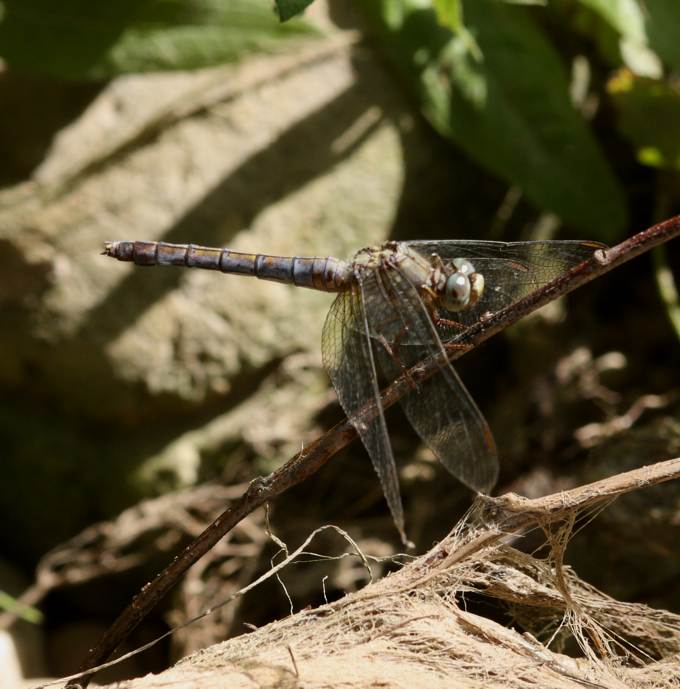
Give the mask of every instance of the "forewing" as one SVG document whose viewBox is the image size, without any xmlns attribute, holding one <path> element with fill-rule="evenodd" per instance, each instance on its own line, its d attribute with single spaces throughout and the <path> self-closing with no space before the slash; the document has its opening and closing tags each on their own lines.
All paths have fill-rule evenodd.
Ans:
<svg viewBox="0 0 680 689">
<path fill-rule="evenodd" d="M 438 372 L 400 400 L 408 419 L 423 441 L 451 473 L 467 486 L 479 492 L 487 492 L 496 482 L 498 471 L 497 453 L 489 426 L 450 363 L 444 360 Z M 391 303 L 409 337 L 410 342 L 418 341 L 422 344 L 399 344 L 398 338 L 390 344 L 390 351 L 378 342 L 376 348 L 378 359 L 387 377 L 393 379 L 416 363 L 434 355 L 443 355 L 445 351 L 431 317 L 417 290 L 408 279 L 397 267 L 376 274 L 382 282 L 381 291 L 389 295 Z M 374 314 L 368 300 L 367 313 L 373 330 L 381 330 L 376 315 L 384 316 L 384 308 L 380 314 Z"/>
<path fill-rule="evenodd" d="M 322 336 L 322 355 L 324 365 L 330 377 L 341 405 L 347 416 L 356 429 L 369 455 L 381 483 L 385 497 L 402 540 L 406 542 L 403 511 L 395 463 L 389 439 L 381 401 L 375 365 L 364 305 L 364 285 L 360 279 L 350 291 L 340 293 L 336 298 L 326 318 Z"/>
<path fill-rule="evenodd" d="M 447 240 L 438 241 L 423 240 L 406 242 L 407 246 L 425 256 L 435 253 L 445 262 L 458 258 L 466 258 L 470 260 L 478 273 L 483 275 L 485 284 L 484 291 L 479 301 L 470 309 L 455 313 L 441 312 L 440 315 L 466 325 L 476 322 L 483 313 L 497 311 L 526 296 L 540 287 L 568 271 L 572 267 L 592 256 L 593 252 L 607 247 L 597 242 L 551 240 L 507 243 L 491 241 Z"/>
</svg>

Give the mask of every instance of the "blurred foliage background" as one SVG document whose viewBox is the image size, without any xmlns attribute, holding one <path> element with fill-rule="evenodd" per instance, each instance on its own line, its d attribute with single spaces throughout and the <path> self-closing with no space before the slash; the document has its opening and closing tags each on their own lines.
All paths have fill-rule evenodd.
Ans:
<svg viewBox="0 0 680 689">
<path fill-rule="evenodd" d="M 0 5 L 0 588 L 0 606 L 21 620 L 10 628 L 27 674 L 67 674 L 139 587 L 253 478 L 279 465 L 341 417 L 320 362 L 320 329 L 331 298 L 269 283 L 170 269 L 146 271 L 98 256 L 104 239 L 164 239 L 283 254 L 351 256 L 360 247 L 390 238 L 583 238 L 613 243 L 680 210 L 680 6 L 676 0 L 549 0 L 545 3 L 447 0 L 283 1 L 255 0 L 126 0 L 107 4 L 70 0 L 1 0 Z M 678 454 L 680 447 L 680 309 L 674 277 L 680 269 L 680 252 L 672 244 L 651 259 L 643 257 L 513 328 L 460 362 L 459 371 L 493 427 L 503 464 L 498 490 L 540 495 Z M 578 573 L 612 595 L 680 610 L 680 491 L 671 485 L 623 498 L 577 536 L 568 552 Z M 398 542 L 368 458 L 357 442 L 318 475 L 271 506 L 271 529 L 292 545 L 321 523 L 338 523 L 371 554 L 390 555 Z M 258 513 L 238 528 L 188 579 L 131 643 L 138 643 L 218 602 L 268 567 L 276 548 L 267 536 L 264 514 Z M 394 409 L 388 419 L 400 466 L 409 535 L 421 551 L 448 531 L 472 497 L 435 464 Z M 278 584 L 175 636 L 172 642 L 114 672 L 143 673 L 210 642 L 289 613 L 289 601 Z M 309 563 L 283 574 L 295 610 L 366 583 L 361 566 L 346 560 Z M 338 556 L 347 545 L 326 535 L 316 550 Z M 40 608 L 18 606 L 16 599 L 36 577 L 41 583 L 26 600 Z"/>
</svg>

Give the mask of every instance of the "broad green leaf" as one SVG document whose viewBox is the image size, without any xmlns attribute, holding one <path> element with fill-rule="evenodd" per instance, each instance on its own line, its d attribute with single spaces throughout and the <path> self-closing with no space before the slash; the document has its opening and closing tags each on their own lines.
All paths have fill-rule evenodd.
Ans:
<svg viewBox="0 0 680 689">
<path fill-rule="evenodd" d="M 57 3 L 51 0 L 0 0 L 0 56 L 14 69 L 64 78 L 101 79 L 124 73 L 160 70 L 181 70 L 198 68 L 235 60 L 251 52 L 274 50 L 283 42 L 311 32 L 308 26 L 298 21 L 283 25 L 278 22 L 269 0 L 118 0 L 108 3 L 85 0 L 63 0 Z"/>
<path fill-rule="evenodd" d="M 417 0 L 372 0 L 364 5 L 387 51 L 401 70 L 420 101 L 424 114 L 441 134 L 453 141 L 478 163 L 519 187 L 539 207 L 557 214 L 563 221 L 593 237 L 609 239 L 627 223 L 627 212 L 622 191 L 586 123 L 570 102 L 568 77 L 558 55 L 532 20 L 526 9 L 487 0 L 464 2 L 465 25 L 475 37 L 483 55 L 483 61 L 475 61 L 462 38 L 441 27 L 432 8 Z"/>
<path fill-rule="evenodd" d="M 638 160 L 647 166 L 669 169 L 680 170 L 680 89 L 665 82 L 646 78 L 636 77 L 627 70 L 621 70 L 608 82 L 607 89 L 617 109 L 617 125 L 624 137 L 634 146 Z"/>
<path fill-rule="evenodd" d="M 280 21 L 284 22 L 301 13 L 314 1 L 312 0 L 275 0 L 275 5 Z"/>
<path fill-rule="evenodd" d="M 650 45 L 669 66 L 675 70 L 680 71 L 680 0 L 644 0 L 644 5 L 646 21 L 646 31 Z"/>
</svg>

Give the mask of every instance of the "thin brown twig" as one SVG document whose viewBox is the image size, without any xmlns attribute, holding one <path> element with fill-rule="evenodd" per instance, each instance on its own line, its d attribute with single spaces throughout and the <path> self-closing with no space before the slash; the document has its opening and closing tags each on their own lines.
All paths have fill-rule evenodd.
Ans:
<svg viewBox="0 0 680 689">
<path fill-rule="evenodd" d="M 81 666 L 81 686 L 86 687 L 94 673 L 88 671 L 104 662 L 175 585 L 188 568 L 209 550 L 240 521 L 258 507 L 314 474 L 338 452 L 356 438 L 356 431 L 349 420 L 343 420 L 267 477 L 255 479 L 241 497 L 235 501 L 164 569 L 150 582 L 146 584 L 87 655 Z M 643 231 L 607 250 L 596 250 L 592 257 L 527 296 L 472 325 L 457 338 L 457 342 L 468 347 L 448 350 L 447 357 L 451 362 L 537 309 L 680 234 L 680 216 L 676 216 Z M 419 363 L 403 374 L 384 390 L 381 397 L 383 408 L 388 408 L 409 391 L 413 384 L 426 380 L 439 370 L 442 361 L 438 355 Z M 354 420 L 365 421 L 378 413 L 374 405 L 366 405 Z M 66 685 L 66 689 L 74 689 L 77 685 L 73 680 Z"/>
<path fill-rule="evenodd" d="M 680 477 L 680 458 L 675 458 L 638 468 L 562 492 L 538 498 L 530 499 L 511 493 L 495 498 L 483 498 L 493 503 L 494 507 L 508 513 L 516 513 L 525 516 L 534 515 L 548 521 L 555 514 L 562 515 L 566 512 L 589 507 L 594 504 L 609 500 L 634 490 L 651 486 Z"/>
</svg>

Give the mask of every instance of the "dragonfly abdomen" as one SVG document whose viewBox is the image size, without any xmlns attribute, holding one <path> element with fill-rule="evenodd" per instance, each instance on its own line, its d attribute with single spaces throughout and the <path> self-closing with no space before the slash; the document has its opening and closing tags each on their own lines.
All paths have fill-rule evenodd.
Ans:
<svg viewBox="0 0 680 689">
<path fill-rule="evenodd" d="M 142 241 L 114 241 L 105 243 L 104 254 L 122 261 L 133 262 L 139 266 L 169 265 L 210 269 L 232 274 L 252 275 L 260 279 L 270 280 L 324 291 L 337 292 L 347 290 L 353 278 L 352 266 L 346 261 L 330 257 L 285 257 L 238 252 L 223 248 L 215 248 L 189 244 L 175 244 L 164 242 Z"/>
</svg>

